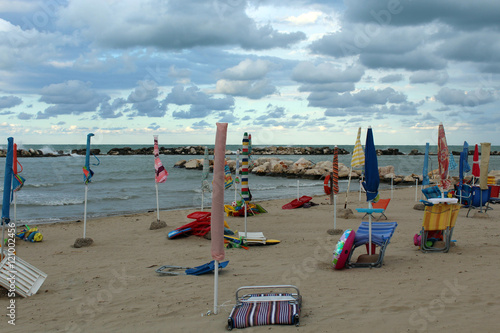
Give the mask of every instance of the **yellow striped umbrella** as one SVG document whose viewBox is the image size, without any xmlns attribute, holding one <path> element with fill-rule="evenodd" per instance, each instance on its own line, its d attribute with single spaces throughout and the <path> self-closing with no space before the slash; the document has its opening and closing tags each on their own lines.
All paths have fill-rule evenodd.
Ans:
<svg viewBox="0 0 500 333">
<path fill-rule="evenodd" d="M 360 139 L 361 133 L 361 126 L 358 130 L 358 132 L 357 137 L 354 149 L 351 162 L 351 167 L 363 166 L 365 163 L 365 158 L 363 148 L 362 148 Z"/>
<path fill-rule="evenodd" d="M 361 127 L 359 127 L 357 137 L 352 155 L 351 165 L 350 170 L 347 191 L 346 189 L 346 194 L 344 208 L 345 210 L 347 207 L 348 194 L 350 189 L 351 176 L 353 167 L 363 166 L 365 162 L 365 158 L 363 148 L 362 148 L 360 139 L 361 135 Z"/>
</svg>

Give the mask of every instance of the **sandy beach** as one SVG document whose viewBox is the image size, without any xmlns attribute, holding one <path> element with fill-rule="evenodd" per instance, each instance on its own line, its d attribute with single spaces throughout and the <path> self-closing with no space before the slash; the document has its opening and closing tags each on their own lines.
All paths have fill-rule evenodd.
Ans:
<svg viewBox="0 0 500 333">
<path fill-rule="evenodd" d="M 248 250 L 236 248 L 226 250 L 227 267 L 220 272 L 219 315 L 202 315 L 213 309 L 214 274 L 198 276 L 159 276 L 154 270 L 163 265 L 198 266 L 211 260 L 209 239 L 193 236 L 168 241 L 167 232 L 191 221 L 185 216 L 194 210 L 161 211 L 161 219 L 169 225 L 163 229 L 149 230 L 150 223 L 156 219 L 156 212 L 88 220 L 87 235 L 95 240 L 91 247 L 73 248 L 74 240 L 83 235 L 83 224 L 76 222 L 40 225 L 45 240 L 39 243 L 16 242 L 17 255 L 49 275 L 37 294 L 27 298 L 16 297 L 16 326 L 8 325 L 7 308 L 9 300 L 4 289 L 0 293 L 0 332 L 222 332 L 226 330 L 227 318 L 235 302 L 235 292 L 238 287 L 252 285 L 294 284 L 299 288 L 303 299 L 300 326 L 269 326 L 246 328 L 240 332 L 344 332 L 348 331 L 371 332 L 494 332 L 498 330 L 495 317 L 500 310 L 500 300 L 497 296 L 500 289 L 498 258 L 500 254 L 500 209 L 495 205 L 488 212 L 488 218 L 466 217 L 467 209 L 461 208 L 453 236 L 456 241 L 448 253 L 421 253 L 413 243 L 413 235 L 421 229 L 423 212 L 415 209 L 415 187 L 396 189 L 386 212 L 389 221 L 397 221 L 399 225 L 388 248 L 382 268 L 359 268 L 334 271 L 331 264 L 333 250 L 341 235 L 328 235 L 327 230 L 333 228 L 333 207 L 326 196 L 315 196 L 312 201 L 320 205 L 306 209 L 282 210 L 281 206 L 293 199 L 258 202 L 269 212 L 248 218 L 248 231 L 261 231 L 269 238 L 282 240 L 280 244 L 269 246 L 253 246 Z M 363 214 L 355 212 L 351 219 L 337 218 L 337 229 L 358 228 Z M 226 221 L 232 230 L 244 231 L 244 218 L 227 216 Z M 367 207 L 363 197 L 360 203 L 357 193 L 349 193 L 348 208 Z M 345 192 L 338 195 L 338 207 L 343 207 Z M 390 197 L 390 191 L 381 192 L 381 198 Z"/>
</svg>

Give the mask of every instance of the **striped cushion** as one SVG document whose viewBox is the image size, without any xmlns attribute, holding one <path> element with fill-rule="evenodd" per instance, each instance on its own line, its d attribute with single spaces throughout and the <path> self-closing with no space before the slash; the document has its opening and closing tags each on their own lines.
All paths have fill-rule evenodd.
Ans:
<svg viewBox="0 0 500 333">
<path fill-rule="evenodd" d="M 238 328 L 242 328 L 254 326 L 277 324 L 282 325 L 290 325 L 295 324 L 295 316 L 300 314 L 300 305 L 295 301 L 266 301 L 262 302 L 242 302 L 241 304 L 234 307 L 229 317 L 233 320 L 233 327 Z M 291 294 L 252 294 L 251 297 L 268 296 L 291 296 Z"/>
<path fill-rule="evenodd" d="M 390 240 L 397 226 L 397 222 L 371 222 L 372 228 L 372 242 L 380 246 L 385 245 L 388 240 Z M 363 221 L 360 226 L 356 232 L 354 242 L 355 246 L 359 246 L 369 242 L 369 222 Z"/>
</svg>

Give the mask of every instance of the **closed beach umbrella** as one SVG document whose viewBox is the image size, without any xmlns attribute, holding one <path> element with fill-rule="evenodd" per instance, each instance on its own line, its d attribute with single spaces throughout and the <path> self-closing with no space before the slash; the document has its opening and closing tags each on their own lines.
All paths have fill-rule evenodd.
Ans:
<svg viewBox="0 0 500 333">
<path fill-rule="evenodd" d="M 489 166 L 490 157 L 491 143 L 481 143 L 481 152 L 480 173 L 480 186 L 481 190 L 486 190 L 488 189 L 487 178 L 488 178 Z"/>
<path fill-rule="evenodd" d="M 244 202 L 244 215 L 245 219 L 244 223 L 245 227 L 245 237 L 247 237 L 247 202 L 250 201 L 250 193 L 248 181 L 248 166 L 249 158 L 248 160 L 249 152 L 249 139 L 248 134 L 249 133 L 245 132 L 243 137 L 242 144 L 242 164 L 241 187 L 241 192 L 242 198 Z"/>
<path fill-rule="evenodd" d="M 372 202 L 378 201 L 378 191 L 380 180 L 379 176 L 377 154 L 375 148 L 372 129 L 369 126 L 367 133 L 365 149 L 365 182 L 363 182 L 364 187 L 366 191 L 367 201 Z"/>
<path fill-rule="evenodd" d="M 5 247 L 3 242 L 5 234 L 5 226 L 10 223 L 10 212 L 11 192 L 13 172 L 13 143 L 14 139 L 11 137 L 8 138 L 7 153 L 5 162 L 4 183 L 3 191 L 2 212 L 2 238 L 1 255 L 0 259 L 2 259 L 4 255 L 4 249 Z"/>
<path fill-rule="evenodd" d="M 438 156 L 439 172 L 441 180 L 441 187 L 443 188 L 443 192 L 447 190 L 450 187 L 451 183 L 448 178 L 449 172 L 449 152 L 447 144 L 446 137 L 443 124 L 441 122 L 438 129 Z"/>
<path fill-rule="evenodd" d="M 480 173 L 479 156 L 478 145 L 476 144 L 475 146 L 473 158 L 472 175 L 473 177 L 478 178 L 480 177 Z M 475 178 L 473 181 L 473 185 L 475 182 Z"/>
<path fill-rule="evenodd" d="M 467 142 L 465 140 L 463 146 L 464 158 L 465 156 L 464 161 L 463 169 L 464 174 L 465 174 L 471 171 L 471 168 L 468 162 L 469 148 L 469 146 Z"/>
<path fill-rule="evenodd" d="M 360 139 L 361 135 L 361 127 L 359 127 L 358 130 L 357 137 L 352 155 L 352 157 L 349 176 L 348 185 L 346 193 L 344 208 L 345 210 L 347 207 L 347 203 L 348 195 L 350 188 L 351 176 L 353 167 L 356 167 L 363 166 L 365 162 L 365 155 L 362 148 Z"/>
<path fill-rule="evenodd" d="M 160 221 L 159 214 L 159 202 L 158 187 L 158 183 L 164 183 L 167 179 L 168 174 L 167 170 L 163 166 L 159 156 L 158 137 L 158 135 L 154 135 L 154 147 L 153 151 L 154 155 L 155 179 L 156 196 L 157 208 L 157 219 L 158 223 Z"/>
<path fill-rule="evenodd" d="M 332 171 L 332 177 L 333 181 L 332 185 L 332 191 L 334 198 L 334 229 L 336 229 L 336 224 L 337 196 L 338 192 L 339 194 L 338 177 L 338 148 L 336 145 L 334 148 L 334 153 Z"/>
<path fill-rule="evenodd" d="M 366 192 L 366 196 L 370 210 L 372 207 L 372 203 L 378 201 L 378 191 L 380 180 L 378 168 L 378 164 L 377 155 L 374 143 L 372 128 L 369 125 L 367 132 L 365 148 L 365 182 L 362 182 Z M 372 253 L 371 240 L 371 214 L 369 214 L 369 255 L 373 254 Z"/>
<path fill-rule="evenodd" d="M 239 159 L 240 151 L 238 148 L 236 156 L 235 173 L 234 185 L 235 193 L 235 202 L 237 201 L 237 197 L 238 185 L 240 183 L 239 172 L 240 165 Z"/>
<path fill-rule="evenodd" d="M 212 259 L 215 260 L 214 281 L 214 314 L 218 313 L 217 305 L 218 301 L 218 272 L 219 262 L 225 259 L 224 243 L 224 178 L 225 154 L 227 130 L 228 124 L 226 123 L 216 123 L 217 127 L 214 152 L 213 192 L 212 198 L 211 221 L 211 251 Z"/>
<path fill-rule="evenodd" d="M 86 236 L 86 231 L 87 211 L 87 203 L 88 185 L 91 181 L 92 176 L 93 177 L 94 173 L 90 168 L 90 151 L 91 137 L 95 135 L 93 133 L 89 133 L 87 136 L 85 164 L 83 168 L 85 188 L 84 209 L 84 226 L 83 237 L 85 240 Z M 96 158 L 98 162 L 100 161 Z"/>
<path fill-rule="evenodd" d="M 431 184 L 430 183 L 430 181 L 428 173 L 428 169 L 429 151 L 429 143 L 426 143 L 425 154 L 424 154 L 423 173 L 423 177 L 422 184 L 423 186 Z"/>
<path fill-rule="evenodd" d="M 457 168 L 457 163 L 455 161 L 452 153 L 450 153 L 449 160 L 449 171 L 454 170 Z"/>
<path fill-rule="evenodd" d="M 25 180 L 22 176 L 18 175 L 22 172 L 22 165 L 18 162 L 17 157 L 17 144 L 13 143 L 13 169 L 12 188 L 12 192 L 14 207 L 14 212 L 13 216 L 14 228 L 16 234 L 17 232 L 16 227 L 17 227 L 16 223 L 17 219 L 17 192 L 23 187 Z M 18 170 L 18 164 L 21 168 L 21 170 Z"/>
<path fill-rule="evenodd" d="M 464 176 L 465 164 L 466 156 L 464 151 L 462 151 L 461 153 L 460 151 L 459 170 L 459 194 L 462 195 L 463 182 Z M 462 198 L 460 195 L 460 203 L 462 203 Z"/>
</svg>

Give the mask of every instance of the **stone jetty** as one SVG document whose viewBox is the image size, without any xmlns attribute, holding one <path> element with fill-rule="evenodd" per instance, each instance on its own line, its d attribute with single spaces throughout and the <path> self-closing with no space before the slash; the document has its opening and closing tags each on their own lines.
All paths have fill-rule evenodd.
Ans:
<svg viewBox="0 0 500 333">
<path fill-rule="evenodd" d="M 252 147 L 252 155 L 262 156 L 263 155 L 333 155 L 333 148 L 327 147 L 299 147 L 277 146 L 270 146 L 266 147 Z M 97 155 L 153 155 L 153 146 L 143 148 L 133 149 L 130 147 L 111 148 L 108 152 L 103 152 L 99 149 L 91 149 L 92 154 Z M 204 155 L 205 146 L 196 145 L 198 146 L 187 146 L 172 148 L 159 147 L 159 153 L 163 155 Z M 49 157 L 68 156 L 69 154 L 63 152 L 62 150 L 54 152 L 45 153 L 41 150 L 29 149 L 18 149 L 18 157 Z M 378 156 L 389 155 L 406 155 L 397 148 L 388 148 L 386 149 L 377 149 L 376 151 Z M 86 155 L 86 148 L 81 149 L 72 149 L 71 154 Z M 339 147 L 338 152 L 341 156 L 352 153 Z M 407 155 L 423 155 L 424 153 L 414 149 Z M 6 149 L 0 149 L 0 157 L 6 157 Z M 500 155 L 499 151 L 491 151 L 490 155 Z M 226 151 L 226 155 L 235 155 L 234 151 Z M 208 148 L 209 155 L 213 155 L 213 148 Z M 452 151 L 453 155 L 459 155 L 461 152 Z M 469 154 L 473 155 L 473 150 L 469 150 Z"/>
<path fill-rule="evenodd" d="M 276 157 L 261 157 L 254 160 L 253 159 L 248 171 L 257 176 L 266 176 L 292 178 L 313 179 L 324 179 L 332 170 L 332 161 L 323 161 L 314 163 L 302 157 L 296 161 L 286 160 L 282 160 Z M 379 175 L 381 182 L 390 183 L 393 178 L 393 184 L 415 184 L 415 179 L 419 179 L 420 184 L 422 181 L 422 175 L 413 174 L 409 175 L 396 175 L 394 166 L 390 165 L 389 166 L 379 167 Z M 185 168 L 191 170 L 202 170 L 203 166 L 203 159 L 192 159 L 190 160 L 180 160 L 173 166 L 179 168 Z M 351 170 L 345 165 L 339 162 L 339 179 L 348 179 L 350 174 L 352 179 L 356 179 L 360 177 L 362 172 L 361 170 Z M 439 180 L 439 171 L 436 169 L 429 173 L 430 179 Z M 232 173 L 235 173 L 236 161 L 228 159 L 227 162 Z M 210 160 L 210 167 L 212 171 L 214 161 Z M 452 180 L 458 183 L 458 178 Z"/>
</svg>

